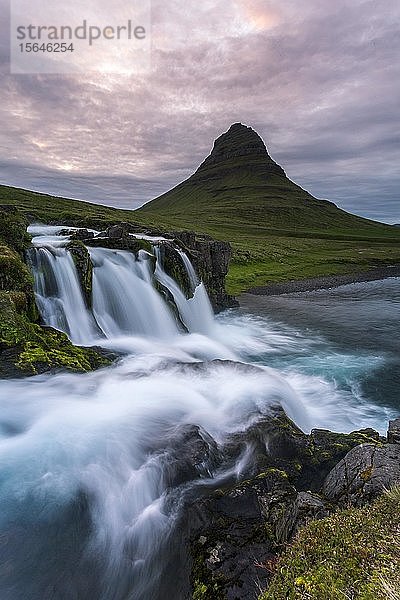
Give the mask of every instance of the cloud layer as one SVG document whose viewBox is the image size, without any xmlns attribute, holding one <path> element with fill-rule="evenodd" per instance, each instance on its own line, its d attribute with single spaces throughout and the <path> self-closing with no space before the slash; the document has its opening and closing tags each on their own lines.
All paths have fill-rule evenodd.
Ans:
<svg viewBox="0 0 400 600">
<path fill-rule="evenodd" d="M 9 75 L 7 34 L 1 35 L 0 57 L 3 73 L 1 90 L 0 121 L 2 143 L 1 182 L 114 205 L 134 208 L 187 177 L 210 151 L 213 139 L 238 120 L 254 127 L 263 137 L 273 158 L 283 166 L 289 177 L 319 197 L 327 198 L 353 212 L 389 222 L 400 222 L 399 175 L 400 35 L 400 5 L 397 1 L 339 0 L 333 4 L 325 0 L 187 0 L 152 0 L 152 70 L 142 75 L 19 75 Z"/>
</svg>

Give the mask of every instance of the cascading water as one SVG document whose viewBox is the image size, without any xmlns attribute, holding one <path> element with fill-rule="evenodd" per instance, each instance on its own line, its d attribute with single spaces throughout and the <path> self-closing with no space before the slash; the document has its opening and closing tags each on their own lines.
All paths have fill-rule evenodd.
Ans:
<svg viewBox="0 0 400 600">
<path fill-rule="evenodd" d="M 31 265 L 34 275 L 36 301 L 44 322 L 48 325 L 61 330 L 68 334 L 71 340 L 77 344 L 86 344 L 96 336 L 97 330 L 94 320 L 86 306 L 83 297 L 77 272 L 71 255 L 64 248 L 50 245 L 33 249 L 30 254 Z"/>
<path fill-rule="evenodd" d="M 92 310 L 87 309 L 72 258 L 64 246 L 67 239 L 52 236 L 57 231 L 37 228 L 32 261 L 38 304 L 45 322 L 67 332 L 73 340 L 85 344 L 99 344 L 125 352 L 124 358 L 110 368 L 84 375 L 72 374 L 44 375 L 20 381 L 0 380 L 1 413 L 0 420 L 0 565 L 0 600 L 93 600 L 185 600 L 190 597 L 185 552 L 177 525 L 188 494 L 196 499 L 200 487 L 218 486 L 219 482 L 241 477 L 252 459 L 251 449 L 230 462 L 218 451 L 232 434 L 267 416 L 277 403 L 304 429 L 323 427 L 347 430 L 385 423 L 387 410 L 369 404 L 316 373 L 296 372 L 295 366 L 304 356 L 321 355 L 321 341 L 246 315 L 227 314 L 214 321 L 203 286 L 199 283 L 185 254 L 181 256 L 195 293 L 189 300 L 163 269 L 157 249 L 155 275 L 152 270 L 154 259 L 141 252 L 137 258 L 125 251 L 96 248 L 89 250 L 94 265 Z M 175 315 L 159 291 L 154 279 L 172 294 L 180 319 L 190 333 L 184 333 Z M 192 449 L 201 440 L 208 449 L 201 463 L 196 462 Z M 324 361 L 347 362 L 334 351 Z M 366 357 L 356 368 L 372 369 L 370 357 Z M 273 360 L 277 370 L 267 367 Z"/>
<path fill-rule="evenodd" d="M 80 285 L 77 271 L 71 254 L 65 246 L 69 237 L 44 235 L 45 229 L 36 228 L 41 235 L 34 238 L 34 248 L 31 252 L 31 264 L 34 276 L 37 303 L 44 322 L 67 333 L 74 343 L 90 345 L 98 339 L 100 331 L 109 339 L 121 336 L 144 336 L 163 339 L 167 339 L 179 333 L 179 323 L 183 323 L 188 331 L 209 334 L 213 325 L 213 312 L 204 286 L 198 279 L 187 255 L 180 250 L 176 250 L 185 266 L 192 289 L 193 297 L 187 299 L 177 283 L 164 271 L 159 248 L 154 246 L 154 256 L 143 250 L 139 251 L 136 257 L 131 252 L 104 248 L 89 248 L 90 258 L 93 265 L 92 310 L 87 308 Z M 179 317 L 178 323 L 163 296 L 155 287 L 155 281 L 160 282 L 173 298 Z M 155 271 L 153 276 L 154 261 Z"/>
<path fill-rule="evenodd" d="M 140 251 L 136 260 L 131 253 L 124 251 L 116 251 L 100 248 L 91 248 L 90 255 L 93 265 L 93 313 L 97 322 L 108 339 L 122 335 L 141 335 L 164 338 L 169 338 L 178 333 L 177 326 L 172 315 L 162 297 L 154 287 L 151 266 L 153 257 L 144 251 Z"/>
<path fill-rule="evenodd" d="M 211 334 L 213 325 L 213 318 L 212 309 L 203 283 L 199 282 L 192 265 L 186 254 L 181 251 L 177 251 L 182 260 L 187 272 L 192 289 L 193 296 L 187 299 L 178 284 L 164 271 L 162 263 L 161 253 L 159 248 L 155 246 L 155 253 L 157 260 L 156 265 L 155 276 L 158 281 L 169 290 L 179 311 L 182 320 L 188 331 L 207 334 Z"/>
</svg>

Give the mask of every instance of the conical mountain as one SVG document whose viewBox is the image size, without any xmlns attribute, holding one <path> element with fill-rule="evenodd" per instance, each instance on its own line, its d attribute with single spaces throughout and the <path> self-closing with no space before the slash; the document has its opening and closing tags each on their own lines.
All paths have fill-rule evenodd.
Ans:
<svg viewBox="0 0 400 600">
<path fill-rule="evenodd" d="M 237 175 L 237 169 L 244 169 L 251 172 L 254 176 L 265 177 L 276 175 L 286 177 L 283 169 L 272 160 L 261 137 L 252 128 L 239 123 L 235 123 L 230 127 L 228 131 L 216 139 L 211 153 L 204 161 L 192 177 L 197 180 L 206 180 L 212 178 L 218 179 L 223 174 L 233 174 Z"/>
<path fill-rule="evenodd" d="M 169 191 L 142 207 L 137 213 L 160 219 L 166 224 L 193 229 L 221 237 L 223 229 L 235 227 L 246 227 L 248 234 L 255 230 L 276 234 L 291 235 L 301 232 L 314 233 L 321 230 L 324 234 L 336 232 L 357 234 L 366 229 L 378 231 L 386 226 L 347 213 L 326 200 L 318 200 L 287 177 L 283 169 L 270 156 L 262 139 L 252 128 L 236 122 L 228 130 L 215 140 L 211 153 L 202 163 L 192 176 Z"/>
</svg>

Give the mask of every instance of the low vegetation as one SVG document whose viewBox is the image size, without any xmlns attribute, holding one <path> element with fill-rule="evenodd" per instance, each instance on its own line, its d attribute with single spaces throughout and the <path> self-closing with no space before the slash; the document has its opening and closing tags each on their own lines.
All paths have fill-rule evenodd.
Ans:
<svg viewBox="0 0 400 600">
<path fill-rule="evenodd" d="M 400 600 L 400 486 L 397 486 L 372 504 L 361 508 L 351 508 L 339 511 L 333 515 L 319 521 L 312 522 L 298 533 L 294 541 L 281 556 L 275 567 L 275 573 L 267 590 L 260 596 L 260 600 Z"/>
</svg>

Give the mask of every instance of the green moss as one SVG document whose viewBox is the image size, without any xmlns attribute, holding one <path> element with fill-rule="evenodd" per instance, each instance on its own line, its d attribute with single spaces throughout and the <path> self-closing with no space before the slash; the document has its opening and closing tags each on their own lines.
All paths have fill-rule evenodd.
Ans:
<svg viewBox="0 0 400 600">
<path fill-rule="evenodd" d="M 28 268 L 18 253 L 0 240 L 0 290 L 10 290 L 25 291 L 30 290 L 32 283 L 32 278 Z"/>
<path fill-rule="evenodd" d="M 52 369 L 63 369 L 80 372 L 86 372 L 110 364 L 109 360 L 104 358 L 92 349 L 76 347 L 71 343 L 66 335 L 50 328 L 44 328 L 30 321 L 24 309 L 22 302 L 22 297 L 8 292 L 0 292 L 0 372 L 1 376 L 34 375 Z"/>
<path fill-rule="evenodd" d="M 283 479 L 288 479 L 288 475 L 284 470 L 272 467 L 270 467 L 258 475 L 257 474 L 256 479 L 264 479 L 272 475 L 275 475 Z"/>
<path fill-rule="evenodd" d="M 8 245 L 21 254 L 29 245 L 30 241 L 30 237 L 26 231 L 28 223 L 27 220 L 20 211 L 15 210 L 15 206 L 4 206 L 0 208 L 0 238 Z"/>
<path fill-rule="evenodd" d="M 192 596 L 193 600 L 203 600 L 207 597 L 207 593 L 208 589 L 206 585 L 196 580 L 194 585 L 194 589 L 193 594 Z"/>
<path fill-rule="evenodd" d="M 28 374 L 36 374 L 44 370 L 55 369 L 64 369 L 79 372 L 87 372 L 97 368 L 109 365 L 110 361 L 100 356 L 97 352 L 90 349 L 77 347 L 71 344 L 66 335 L 60 332 L 53 330 L 41 330 L 40 341 L 26 342 L 17 362 L 18 367 L 24 372 Z"/>
<path fill-rule="evenodd" d="M 373 444 L 377 446 L 383 444 L 379 439 L 361 431 L 353 432 L 349 434 L 345 434 L 325 431 L 322 440 L 319 442 L 315 440 L 315 436 L 312 432 L 309 442 L 309 449 L 312 464 L 317 467 L 322 464 L 334 465 L 355 446 L 364 443 Z"/>
<path fill-rule="evenodd" d="M 192 553 L 194 557 L 192 569 L 193 593 L 192 600 L 225 600 L 225 595 L 224 590 L 226 581 L 222 575 L 216 571 L 212 572 L 208 569 L 206 561 L 208 557 L 208 554 L 201 544 L 197 543 L 192 547 Z"/>
<path fill-rule="evenodd" d="M 400 493 L 398 489 L 385 495 L 370 506 L 340 511 L 325 519 L 311 523 L 300 531 L 295 540 L 278 561 L 275 574 L 267 591 L 260 596 L 260 600 L 342 600 L 347 597 L 356 600 L 383 600 L 389 598 L 387 588 L 399 586 L 400 560 Z"/>
</svg>

